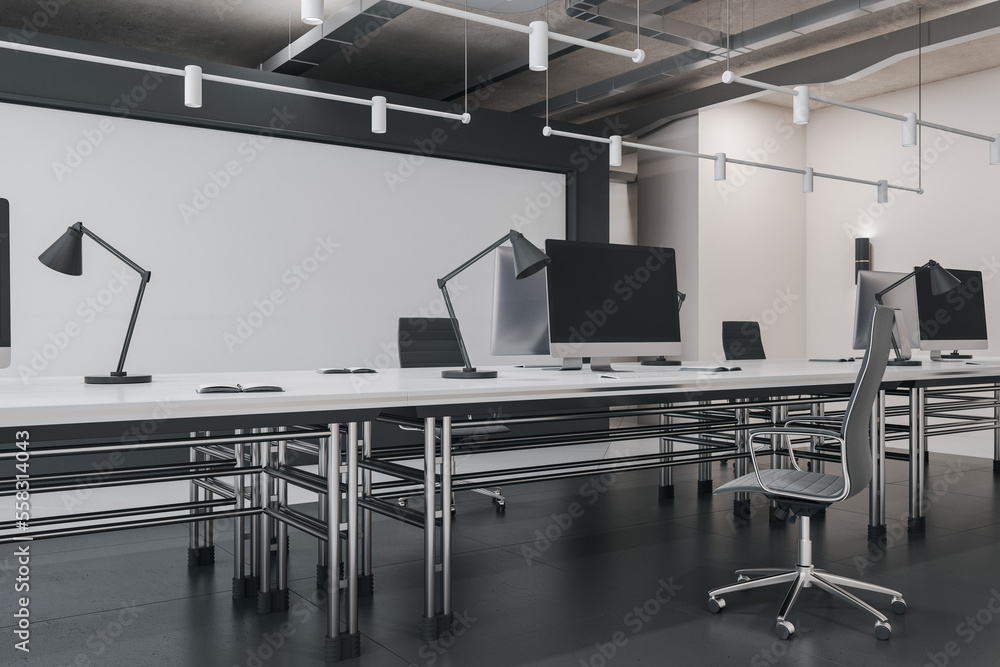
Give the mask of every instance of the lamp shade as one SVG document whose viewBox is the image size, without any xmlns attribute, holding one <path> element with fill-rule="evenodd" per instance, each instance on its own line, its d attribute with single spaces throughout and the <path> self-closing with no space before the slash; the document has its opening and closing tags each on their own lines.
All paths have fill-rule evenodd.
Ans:
<svg viewBox="0 0 1000 667">
<path fill-rule="evenodd" d="M 301 5 L 301 12 L 300 17 L 302 22 L 309 25 L 318 25 L 324 22 L 324 0 L 302 0 Z"/>
<path fill-rule="evenodd" d="M 78 276 L 82 275 L 82 242 L 83 232 L 75 226 L 71 227 L 39 256 L 39 260 L 48 267 L 56 271 L 69 275 Z"/>
<path fill-rule="evenodd" d="M 934 260 L 930 260 L 928 266 L 930 277 L 931 291 L 933 295 L 940 295 L 958 287 L 962 284 L 959 279 Z"/>
<path fill-rule="evenodd" d="M 512 229 L 509 236 L 513 251 L 513 260 L 516 279 L 523 279 L 536 273 L 549 264 L 551 260 L 547 255 L 529 241 L 522 234 Z"/>
</svg>

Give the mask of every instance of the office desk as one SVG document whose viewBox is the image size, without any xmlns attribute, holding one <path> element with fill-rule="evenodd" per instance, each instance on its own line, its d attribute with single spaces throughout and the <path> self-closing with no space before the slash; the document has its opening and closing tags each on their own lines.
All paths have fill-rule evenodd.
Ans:
<svg viewBox="0 0 1000 667">
<path fill-rule="evenodd" d="M 329 662 L 356 655 L 360 645 L 357 626 L 359 503 L 367 510 L 385 511 L 359 476 L 359 450 L 363 463 L 371 443 L 364 425 L 385 410 L 408 409 L 424 422 L 423 470 L 409 470 L 407 481 L 421 485 L 426 505 L 421 517 L 399 510 L 387 513 L 424 529 L 425 567 L 424 635 L 435 636 L 447 629 L 451 615 L 451 513 L 434 511 L 438 498 L 448 498 L 453 487 L 451 425 L 471 414 L 496 414 L 495 422 L 520 419 L 571 419 L 583 413 L 634 406 L 654 406 L 644 414 L 668 414 L 672 405 L 738 401 L 757 398 L 848 393 L 852 386 L 859 364 L 768 360 L 741 363 L 741 372 L 707 373 L 665 370 L 657 376 L 624 375 L 616 380 L 591 372 L 553 372 L 534 369 L 500 368 L 498 378 L 482 380 L 444 380 L 437 369 L 384 370 L 377 374 L 319 375 L 311 371 L 157 376 L 151 384 L 112 386 L 85 385 L 79 377 L 0 381 L 0 458 L 15 459 L 19 431 L 30 434 L 29 457 L 68 452 L 43 443 L 87 438 L 87 443 L 72 445 L 72 452 L 179 447 L 210 449 L 218 444 L 233 445 L 240 453 L 231 466 L 206 475 L 207 462 L 194 461 L 185 478 L 198 480 L 222 476 L 256 478 L 258 504 L 243 505 L 243 493 L 234 493 L 235 510 L 182 517 L 189 522 L 224 516 L 273 518 L 279 526 L 294 525 L 326 541 L 325 560 L 333 566 L 340 562 L 340 540 L 346 538 L 344 579 L 329 577 L 330 609 L 327 646 Z M 1000 391 L 1000 362 L 971 365 L 937 362 L 918 367 L 888 368 L 874 419 L 876 428 L 872 460 L 877 466 L 871 494 L 870 528 L 884 528 L 883 480 L 885 391 L 925 392 L 924 399 L 911 401 L 910 450 L 920 452 L 924 435 L 926 389 L 981 385 Z M 318 437 L 325 475 L 311 476 L 283 468 L 279 443 L 298 437 L 295 426 L 325 424 L 307 435 Z M 342 521 L 311 522 L 287 513 L 279 492 L 289 482 L 323 494 L 325 517 L 340 517 Z M 283 385 L 284 393 L 197 395 L 194 388 L 206 382 L 257 382 Z M 257 552 L 260 574 L 270 573 L 269 521 L 262 521 L 250 553 Z M 271 608 L 269 593 L 281 593 L 281 553 L 278 549 L 278 591 L 267 591 L 267 577 L 261 576 L 258 601 Z M 137 483 L 162 478 L 145 472 L 122 477 L 121 483 Z M 6 526 L 4 542 L 45 532 L 20 531 Z M 339 589 L 344 588 L 346 632 L 340 632 Z M 238 444 L 243 441 L 256 455 L 248 469 Z M 634 465 L 659 468 L 668 458 L 654 456 Z M 190 437 L 163 439 L 159 434 L 184 433 Z M 232 431 L 233 436 L 215 437 L 213 431 Z M 137 442 L 125 440 L 138 427 Z M 235 580 L 244 559 L 237 557 Z M 341 481 L 340 492 L 334 491 L 333 479 Z M 272 500 L 271 488 L 279 489 L 278 500 Z M 441 604 L 437 597 L 439 571 Z M 701 453 L 686 462 L 698 462 Z"/>
</svg>

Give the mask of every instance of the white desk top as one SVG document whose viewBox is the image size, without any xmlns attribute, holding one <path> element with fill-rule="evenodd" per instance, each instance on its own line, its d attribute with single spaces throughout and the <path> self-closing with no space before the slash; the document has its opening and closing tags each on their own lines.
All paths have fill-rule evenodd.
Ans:
<svg viewBox="0 0 1000 667">
<path fill-rule="evenodd" d="M 150 384 L 122 385 L 86 385 L 81 377 L 0 379 L 0 427 L 21 427 L 60 424 L 111 422 L 273 414 L 302 413 L 532 400 L 536 401 L 596 397 L 635 397 L 677 394 L 677 400 L 692 400 L 691 393 L 808 386 L 834 386 L 852 383 L 861 363 L 811 362 L 803 360 L 738 361 L 741 371 L 710 373 L 682 371 L 674 367 L 641 367 L 636 364 L 615 364 L 616 368 L 657 372 L 658 377 L 623 374 L 616 380 L 588 370 L 561 372 L 527 368 L 501 367 L 497 378 L 466 380 L 440 378 L 440 369 L 384 369 L 375 374 L 322 374 L 306 371 L 157 375 Z M 979 360 L 977 364 L 925 361 L 921 367 L 889 367 L 884 378 L 888 381 L 955 379 L 967 385 L 1000 376 L 1000 360 Z M 280 384 L 286 391 L 279 393 L 242 393 L 196 394 L 198 385 L 211 382 Z M 716 362 L 688 362 L 688 366 L 718 366 Z"/>
</svg>

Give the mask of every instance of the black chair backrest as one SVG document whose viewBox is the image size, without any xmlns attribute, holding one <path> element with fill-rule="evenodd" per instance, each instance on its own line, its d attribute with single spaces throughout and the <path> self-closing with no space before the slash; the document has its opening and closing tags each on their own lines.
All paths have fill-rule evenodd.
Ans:
<svg viewBox="0 0 1000 667">
<path fill-rule="evenodd" d="M 755 321 L 722 321 L 722 337 L 725 356 L 726 360 L 741 360 L 766 359 L 761 337 L 759 323 Z"/>
<path fill-rule="evenodd" d="M 841 435 L 844 439 L 846 465 L 845 476 L 850 489 L 848 497 L 858 494 L 868 486 L 872 476 L 872 464 L 870 422 L 873 408 L 888 361 L 891 344 L 890 336 L 894 319 L 893 308 L 875 304 L 870 315 L 871 325 L 868 344 L 842 423 Z"/>
<path fill-rule="evenodd" d="M 398 343 L 400 364 L 400 368 L 463 367 L 464 363 L 451 318 L 400 318 L 398 328 Z"/>
</svg>

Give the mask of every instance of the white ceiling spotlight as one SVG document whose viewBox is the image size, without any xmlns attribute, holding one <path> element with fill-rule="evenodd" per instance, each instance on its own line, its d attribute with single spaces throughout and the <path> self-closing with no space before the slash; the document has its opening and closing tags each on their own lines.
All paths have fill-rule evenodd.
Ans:
<svg viewBox="0 0 1000 667">
<path fill-rule="evenodd" d="M 321 25 L 324 21 L 324 0 L 301 0 L 301 22 L 310 25 Z"/>
<path fill-rule="evenodd" d="M 385 96 L 376 96 L 372 98 L 372 108 L 371 129 L 372 133 L 379 134 L 384 134 L 387 130 L 387 102 Z"/>
<path fill-rule="evenodd" d="M 637 149 L 710 160 L 714 162 L 714 180 L 723 182 L 726 178 L 726 167 L 728 163 L 802 175 L 802 193 L 811 193 L 813 189 L 813 178 L 823 178 L 874 186 L 877 190 L 879 204 L 888 200 L 888 190 L 892 189 L 923 194 L 922 188 L 915 188 L 899 185 L 889 184 L 887 180 L 874 181 L 817 172 L 811 166 L 801 169 L 765 163 L 754 162 L 728 157 L 725 153 L 705 154 L 657 146 L 624 141 L 619 136 L 601 137 L 556 130 L 547 125 L 541 130 L 544 137 L 556 136 L 584 141 L 609 144 L 611 156 L 615 155 L 615 146 L 619 141 L 621 146 Z"/>
<path fill-rule="evenodd" d="M 192 108 L 201 108 L 202 104 L 202 68 L 196 65 L 187 65 L 184 70 L 184 74 L 185 84 L 184 89 L 185 93 L 185 106 Z"/>
</svg>

